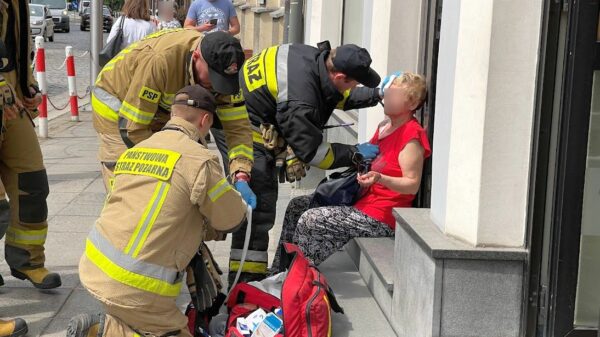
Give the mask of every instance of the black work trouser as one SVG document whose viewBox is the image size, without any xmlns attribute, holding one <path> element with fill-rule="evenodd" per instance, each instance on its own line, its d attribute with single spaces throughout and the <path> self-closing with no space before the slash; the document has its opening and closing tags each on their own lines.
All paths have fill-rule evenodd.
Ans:
<svg viewBox="0 0 600 337">
<path fill-rule="evenodd" d="M 267 150 L 260 144 L 254 143 L 254 163 L 251 173 L 250 187 L 257 197 L 257 208 L 252 212 L 251 234 L 246 261 L 242 267 L 241 281 L 261 280 L 267 276 L 268 258 L 269 232 L 274 225 L 276 214 L 276 206 L 278 195 L 278 182 L 274 156 L 272 152 Z M 247 224 L 244 224 L 237 232 L 233 233 L 229 267 L 229 279 L 230 285 L 240 267 L 240 263 L 244 242 Z M 211 129 L 216 144 L 223 159 L 226 175 L 229 175 L 228 168 L 228 151 L 223 130 Z"/>
</svg>

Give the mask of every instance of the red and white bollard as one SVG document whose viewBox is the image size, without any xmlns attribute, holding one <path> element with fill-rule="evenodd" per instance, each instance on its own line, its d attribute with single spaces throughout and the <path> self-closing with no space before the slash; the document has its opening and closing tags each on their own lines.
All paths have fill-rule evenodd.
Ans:
<svg viewBox="0 0 600 337">
<path fill-rule="evenodd" d="M 38 108 L 40 113 L 39 116 L 39 136 L 43 138 L 48 138 L 47 101 L 47 79 L 45 69 L 45 60 L 44 39 L 40 36 L 35 37 L 36 57 L 36 76 L 37 80 L 42 96 L 42 101 Z"/>
<path fill-rule="evenodd" d="M 68 86 L 70 98 L 71 117 L 71 121 L 75 122 L 79 121 L 78 100 L 76 85 L 76 79 L 74 58 L 72 48 L 72 46 L 65 46 L 66 58 L 66 65 L 68 80 Z"/>
</svg>

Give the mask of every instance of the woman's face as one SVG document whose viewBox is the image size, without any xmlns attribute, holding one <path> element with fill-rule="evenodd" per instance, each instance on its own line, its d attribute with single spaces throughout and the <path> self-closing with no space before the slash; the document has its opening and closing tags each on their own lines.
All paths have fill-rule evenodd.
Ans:
<svg viewBox="0 0 600 337">
<path fill-rule="evenodd" d="M 397 116 L 405 114 L 411 114 L 416 107 L 410 98 L 405 87 L 406 86 L 392 86 L 385 90 L 384 105 L 384 113 L 389 116 Z"/>
<path fill-rule="evenodd" d="M 173 9 L 167 6 L 162 6 L 159 10 L 159 17 L 163 20 L 169 20 L 173 19 L 174 16 Z"/>
</svg>

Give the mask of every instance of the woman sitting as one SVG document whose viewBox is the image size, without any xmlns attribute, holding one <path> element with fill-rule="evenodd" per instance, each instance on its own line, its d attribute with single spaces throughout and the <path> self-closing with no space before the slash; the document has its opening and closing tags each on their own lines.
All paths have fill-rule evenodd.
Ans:
<svg viewBox="0 0 600 337">
<path fill-rule="evenodd" d="M 380 125 L 370 143 L 379 145 L 380 155 L 371 163 L 371 171 L 357 177 L 359 183 L 365 192 L 354 206 L 332 206 L 308 209 L 312 198 L 310 195 L 293 198 L 287 207 L 279 244 L 290 242 L 297 244 L 309 260 L 317 266 L 352 239 L 358 237 L 390 237 L 394 235 L 395 224 L 392 209 L 398 207 L 411 207 L 420 185 L 424 160 L 431 152 L 426 133 L 414 116 L 414 112 L 422 105 L 426 95 L 426 82 L 422 75 L 403 73 L 395 78 L 389 88 L 385 89 L 384 110 L 386 118 Z M 279 250 L 273 263 L 272 273 L 282 271 L 279 265 Z"/>
</svg>

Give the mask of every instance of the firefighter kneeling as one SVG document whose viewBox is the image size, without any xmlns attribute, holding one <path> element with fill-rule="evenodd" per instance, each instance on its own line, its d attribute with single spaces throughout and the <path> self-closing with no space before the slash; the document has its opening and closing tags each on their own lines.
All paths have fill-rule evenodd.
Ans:
<svg viewBox="0 0 600 337">
<path fill-rule="evenodd" d="M 114 183 L 98 221 L 87 238 L 86 249 L 79 266 L 81 281 L 90 293 L 104 304 L 106 314 L 76 316 L 69 324 L 67 336 L 191 336 L 187 328 L 187 319 L 178 308 L 175 301 L 180 292 L 183 272 L 203 241 L 212 239 L 237 229 L 245 218 L 246 204 L 223 175 L 223 170 L 217 158 L 202 143 L 212 123 L 216 107 L 215 98 L 205 89 L 196 85 L 183 88 L 177 93 L 172 108 L 171 119 L 163 129 L 122 154 L 116 166 Z"/>
</svg>

